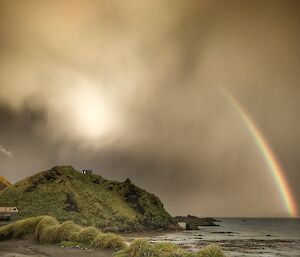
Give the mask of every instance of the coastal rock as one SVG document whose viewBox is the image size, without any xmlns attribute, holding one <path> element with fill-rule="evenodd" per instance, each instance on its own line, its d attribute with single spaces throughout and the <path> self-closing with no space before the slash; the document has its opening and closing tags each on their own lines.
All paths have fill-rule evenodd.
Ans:
<svg viewBox="0 0 300 257">
<path fill-rule="evenodd" d="M 213 218 L 201 218 L 194 216 L 190 215 L 186 216 L 177 216 L 173 218 L 179 223 L 186 223 L 186 225 L 185 229 L 188 230 L 197 230 L 199 229 L 198 226 L 220 226 L 214 222 L 221 222 Z"/>
<path fill-rule="evenodd" d="M 198 225 L 195 223 L 191 222 L 187 222 L 186 224 L 186 228 L 184 229 L 189 230 L 199 230 Z"/>
</svg>

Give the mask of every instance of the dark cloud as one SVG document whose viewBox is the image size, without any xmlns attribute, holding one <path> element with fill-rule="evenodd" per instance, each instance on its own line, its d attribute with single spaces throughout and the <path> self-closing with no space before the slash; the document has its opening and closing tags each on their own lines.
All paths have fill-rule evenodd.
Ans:
<svg viewBox="0 0 300 257">
<path fill-rule="evenodd" d="M 232 93 L 249 113 L 269 142 L 286 171 L 286 175 L 295 197 L 300 205 L 299 176 L 298 172 L 300 165 L 297 154 L 299 143 L 299 35 L 299 1 L 128 1 L 124 2 L 114 1 L 17 1 L 0 1 L 0 174 L 14 181 L 58 164 L 73 164 L 77 169 L 92 168 L 105 177 L 120 180 L 130 177 L 135 183 L 159 195 L 173 214 L 188 214 L 219 216 L 284 216 L 288 214 L 280 200 L 280 195 L 261 153 L 238 113 L 218 87 L 224 87 Z"/>
</svg>

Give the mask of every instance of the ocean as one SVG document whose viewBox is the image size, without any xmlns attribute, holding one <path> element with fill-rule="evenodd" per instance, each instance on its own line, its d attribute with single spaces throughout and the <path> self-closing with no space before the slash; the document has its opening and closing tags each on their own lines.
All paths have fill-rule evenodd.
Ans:
<svg viewBox="0 0 300 257">
<path fill-rule="evenodd" d="M 146 235 L 147 239 L 152 242 L 158 242 L 162 241 L 175 243 L 176 244 L 191 251 L 195 251 L 210 244 L 217 244 L 221 246 L 225 252 L 226 256 L 235 257 L 293 257 L 300 257 L 300 219 L 258 218 L 221 218 L 218 224 L 221 226 L 211 227 L 200 227 L 200 230 L 190 231 L 183 231 L 171 233 L 152 235 Z"/>
</svg>

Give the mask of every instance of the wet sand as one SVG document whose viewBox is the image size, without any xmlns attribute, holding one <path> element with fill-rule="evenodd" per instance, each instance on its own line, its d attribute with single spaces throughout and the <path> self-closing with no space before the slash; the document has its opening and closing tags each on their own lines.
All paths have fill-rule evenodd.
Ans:
<svg viewBox="0 0 300 257">
<path fill-rule="evenodd" d="M 0 256 L 3 257 L 111 257 L 113 252 L 108 250 L 89 250 L 73 248 L 64 248 L 57 245 L 43 245 L 39 244 L 32 238 L 26 238 L 21 240 L 13 240 L 0 242 Z"/>
</svg>

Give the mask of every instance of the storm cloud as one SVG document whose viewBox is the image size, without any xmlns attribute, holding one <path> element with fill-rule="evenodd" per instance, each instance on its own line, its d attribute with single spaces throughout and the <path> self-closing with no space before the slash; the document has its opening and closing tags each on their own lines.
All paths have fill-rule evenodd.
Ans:
<svg viewBox="0 0 300 257">
<path fill-rule="evenodd" d="M 79 169 L 88 168 L 107 178 L 125 180 L 128 176 L 136 184 L 158 195 L 172 214 L 193 214 L 201 216 L 288 216 L 277 188 L 265 161 L 247 128 L 234 108 L 219 88 L 223 87 L 232 93 L 250 115 L 267 139 L 285 170 L 287 179 L 294 195 L 300 205 L 299 169 L 300 163 L 298 151 L 300 142 L 299 108 L 300 54 L 299 18 L 300 4 L 296 1 L 215 1 L 211 0 L 193 1 L 155 1 L 77 1 L 0 0 L 0 174 L 14 182 L 30 175 L 58 164 L 70 164 Z"/>
</svg>

